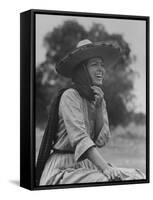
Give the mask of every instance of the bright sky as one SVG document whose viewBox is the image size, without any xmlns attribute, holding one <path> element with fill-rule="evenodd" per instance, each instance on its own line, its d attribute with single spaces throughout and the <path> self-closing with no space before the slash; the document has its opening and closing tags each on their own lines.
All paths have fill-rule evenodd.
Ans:
<svg viewBox="0 0 153 200">
<path fill-rule="evenodd" d="M 108 32 L 111 33 L 119 33 L 123 35 L 125 39 L 129 44 L 131 48 L 132 52 L 132 55 L 136 55 L 137 59 L 137 61 L 131 65 L 131 68 L 135 69 L 139 74 L 139 76 L 135 78 L 134 83 L 134 93 L 136 96 L 136 111 L 141 111 L 145 113 L 146 113 L 146 48 L 145 50 L 146 44 L 146 22 L 141 20 L 136 20 L 114 19 L 99 18 L 83 17 L 76 17 L 66 16 L 37 14 L 36 17 L 36 64 L 38 64 L 45 60 L 45 54 L 46 50 L 44 46 L 43 45 L 43 39 L 46 34 L 47 33 L 57 26 L 63 23 L 64 21 L 73 19 L 77 21 L 87 29 L 91 27 L 94 22 L 103 24 Z"/>
</svg>

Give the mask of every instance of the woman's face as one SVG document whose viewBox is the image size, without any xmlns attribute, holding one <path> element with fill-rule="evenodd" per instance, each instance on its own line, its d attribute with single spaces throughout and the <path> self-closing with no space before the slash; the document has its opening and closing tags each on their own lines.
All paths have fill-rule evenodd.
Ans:
<svg viewBox="0 0 153 200">
<path fill-rule="evenodd" d="M 92 81 L 93 85 L 97 85 L 98 86 L 102 85 L 104 77 L 105 70 L 104 67 L 104 61 L 103 63 L 102 59 L 98 58 L 92 58 L 91 60 L 90 58 L 87 64 L 87 68 Z"/>
</svg>

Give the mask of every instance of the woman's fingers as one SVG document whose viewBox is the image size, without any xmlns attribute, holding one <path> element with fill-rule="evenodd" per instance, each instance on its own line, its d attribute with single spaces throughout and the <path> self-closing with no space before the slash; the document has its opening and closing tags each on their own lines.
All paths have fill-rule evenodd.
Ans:
<svg viewBox="0 0 153 200">
<path fill-rule="evenodd" d="M 115 168 L 114 171 L 114 175 L 116 179 L 120 180 L 121 178 L 121 171 L 119 169 Z"/>
<path fill-rule="evenodd" d="M 117 173 L 119 178 L 121 179 L 122 175 L 121 170 L 119 169 L 117 169 Z"/>
<path fill-rule="evenodd" d="M 116 170 L 113 168 L 112 171 L 112 180 L 115 180 L 116 179 L 118 175 Z"/>
<path fill-rule="evenodd" d="M 100 107 L 102 103 L 102 98 L 97 95 L 95 95 L 95 102 L 97 107 Z"/>
<path fill-rule="evenodd" d="M 118 176 L 117 170 L 115 168 L 113 171 L 113 179 L 117 178 Z"/>
<path fill-rule="evenodd" d="M 110 181 L 112 178 L 109 170 L 105 170 L 104 173 L 104 174 Z"/>
<path fill-rule="evenodd" d="M 94 86 L 90 87 L 93 89 L 94 93 L 98 94 L 103 97 L 104 95 L 104 94 L 100 87 Z"/>
<path fill-rule="evenodd" d="M 109 180 L 120 180 L 121 178 L 121 171 L 119 169 L 110 167 L 108 168 L 105 170 L 104 169 L 104 173 L 103 171 L 104 175 L 106 175 Z"/>
<path fill-rule="evenodd" d="M 114 177 L 112 169 L 109 167 L 106 169 L 105 169 L 103 173 L 105 173 L 103 174 L 107 176 L 106 177 L 110 180 L 112 180 Z"/>
<path fill-rule="evenodd" d="M 104 94 L 100 87 L 94 86 L 91 87 L 93 90 L 96 102 L 96 105 L 99 107 L 101 104 L 103 100 Z"/>
</svg>

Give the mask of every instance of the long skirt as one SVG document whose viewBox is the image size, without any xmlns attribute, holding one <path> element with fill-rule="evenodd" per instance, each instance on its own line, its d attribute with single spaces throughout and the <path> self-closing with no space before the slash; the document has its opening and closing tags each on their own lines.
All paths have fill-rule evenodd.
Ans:
<svg viewBox="0 0 153 200">
<path fill-rule="evenodd" d="M 83 183 L 102 182 L 106 182 L 111 181 L 101 172 L 100 172 L 97 168 L 92 162 L 87 159 L 84 160 L 79 162 L 75 162 L 73 154 L 68 154 L 52 153 L 49 158 L 46 164 L 41 177 L 40 181 L 40 185 L 49 185 L 68 184 Z M 128 168 L 119 168 L 121 172 L 121 180 L 132 180 L 145 179 L 145 175 L 138 169 Z"/>
</svg>

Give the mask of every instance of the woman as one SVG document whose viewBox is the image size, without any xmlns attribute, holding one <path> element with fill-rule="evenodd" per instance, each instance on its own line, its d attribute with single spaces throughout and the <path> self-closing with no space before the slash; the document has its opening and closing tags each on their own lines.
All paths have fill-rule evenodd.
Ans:
<svg viewBox="0 0 153 200">
<path fill-rule="evenodd" d="M 120 49 L 116 46 L 110 44 L 102 43 L 93 44 L 90 40 L 84 40 L 79 42 L 76 49 L 65 57 L 57 64 L 56 68 L 59 73 L 67 77 L 71 77 L 73 82 L 73 86 L 60 92 L 55 101 L 54 108 L 54 112 L 52 112 L 41 146 L 37 164 L 38 174 L 41 174 L 40 185 L 72 184 L 77 183 L 102 182 L 117 180 L 127 180 L 144 179 L 144 175 L 137 169 L 122 169 L 114 167 L 105 161 L 102 154 L 98 151 L 97 147 L 103 147 L 108 141 L 110 137 L 110 133 L 106 105 L 104 98 L 104 94 L 101 88 L 104 77 L 104 65 L 107 67 L 115 63 L 120 55 Z M 40 171 L 39 167 L 41 162 L 43 163 Z"/>
</svg>

